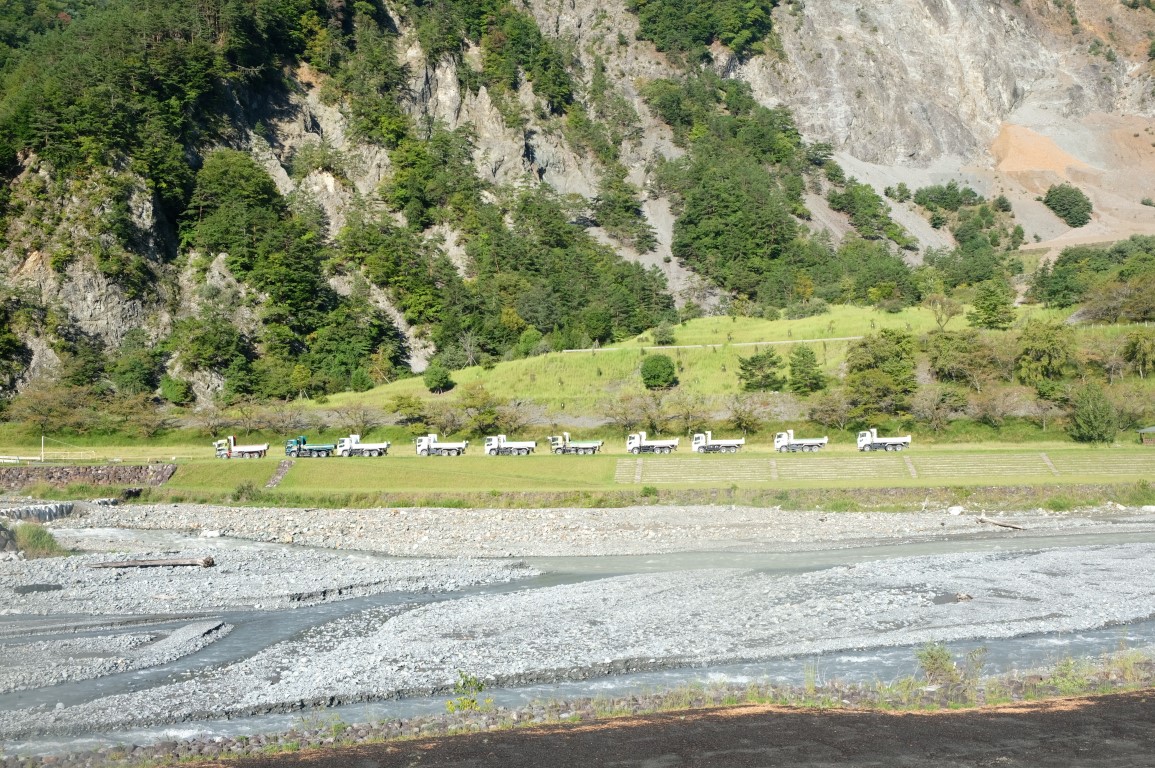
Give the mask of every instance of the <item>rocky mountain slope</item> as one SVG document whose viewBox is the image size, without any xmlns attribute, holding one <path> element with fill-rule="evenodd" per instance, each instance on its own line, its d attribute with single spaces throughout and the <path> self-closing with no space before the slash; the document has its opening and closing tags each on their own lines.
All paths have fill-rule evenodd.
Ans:
<svg viewBox="0 0 1155 768">
<path fill-rule="evenodd" d="M 11 388 L 60 373 L 86 344 L 102 351 L 109 369 L 122 359 L 128 330 L 143 331 L 147 346 L 169 342 L 156 374 L 180 380 L 202 401 L 229 387 L 230 359 L 198 363 L 171 338 L 189 333 L 182 321 L 216 312 L 248 342 L 247 364 L 261 375 L 299 378 L 289 392 L 348 388 L 360 369 L 380 382 L 400 366 L 419 371 L 437 354 L 456 365 L 507 354 L 518 344 L 567 344 L 599 341 L 601 318 L 534 312 L 532 304 L 565 303 L 566 287 L 542 288 L 541 273 L 487 265 L 512 243 L 480 256 L 479 243 L 506 228 L 534 244 L 639 263 L 664 280 L 668 299 L 639 314 L 610 306 L 612 334 L 632 334 L 688 303 L 708 307 L 726 299 L 729 286 L 681 255 L 675 240 L 686 199 L 663 183 L 663 163 L 686 155 L 690 140 L 647 96 L 649 84 L 703 71 L 746 84 L 758 106 L 788 108 L 801 137 L 800 149 L 827 145 L 844 173 L 881 190 L 904 182 L 912 189 L 957 179 L 987 196 L 1006 195 L 1031 247 L 1052 252 L 1065 245 L 1155 232 L 1155 208 L 1139 202 L 1155 193 L 1155 87 L 1148 55 L 1155 11 L 1110 0 L 884 0 L 865 5 L 845 0 L 773 2 L 773 33 L 743 57 L 714 40 L 707 52 L 660 51 L 639 23 L 639 3 L 622 0 L 525 0 L 493 4 L 500 19 L 531 19 L 541 34 L 525 32 L 535 51 L 511 80 L 494 80 L 495 27 L 430 55 L 428 26 L 450 6 L 398 1 L 373 10 L 400 82 L 377 90 L 398 104 L 415 140 L 432 147 L 435 125 L 470 133 L 469 153 L 478 190 L 466 205 L 452 200 L 464 177 L 452 176 L 428 221 L 416 225 L 412 208 L 399 204 L 397 157 L 407 146 L 366 130 L 353 66 L 327 66 L 316 50 L 330 33 L 348 39 L 346 62 L 367 51 L 366 21 L 335 1 L 323 6 L 307 52 L 277 59 L 281 79 L 227 86 L 216 133 L 185 144 L 183 161 L 195 172 L 215 145 L 242 150 L 271 178 L 288 211 L 315 223 L 324 242 L 312 257 L 331 295 L 324 312 L 363 305 L 404 340 L 391 353 L 379 336 L 358 353 L 382 365 L 332 363 L 313 347 L 322 321 L 292 329 L 301 352 L 284 353 L 280 375 L 259 367 L 273 343 L 269 284 L 237 271 L 236 257 L 198 247 L 186 202 L 165 204 L 154 180 L 132 156 L 61 170 L 36 146 L 16 147 L 5 201 L 0 303 L 10 330 L 3 377 Z M 432 276 L 426 288 L 401 288 L 397 278 L 373 273 L 372 258 L 351 255 L 348 224 L 381 215 L 380 232 L 412 232 L 406 246 Z M 810 170 L 799 172 L 801 224 L 837 244 L 860 228 L 828 202 L 831 183 Z M 571 225 L 560 246 L 532 228 L 536 213 L 517 220 L 517 189 L 552 188 Z M 1094 220 L 1080 229 L 1070 229 L 1036 199 L 1050 184 L 1076 183 L 1094 201 Z M 496 280 L 504 286 L 468 300 L 489 306 L 459 324 L 415 309 L 415 291 L 470 293 Z M 890 202 L 890 216 L 918 242 L 900 253 L 916 264 L 927 247 L 954 247 L 949 230 L 932 228 L 912 202 Z M 638 219 L 613 226 L 601 205 L 611 190 L 636 195 Z M 555 102 L 542 94 L 551 60 L 563 61 L 572 98 Z M 497 303 L 514 304 L 528 296 L 510 316 Z M 440 264 L 451 265 L 458 277 L 442 276 Z M 654 290 L 639 283 L 634 297 Z"/>
</svg>

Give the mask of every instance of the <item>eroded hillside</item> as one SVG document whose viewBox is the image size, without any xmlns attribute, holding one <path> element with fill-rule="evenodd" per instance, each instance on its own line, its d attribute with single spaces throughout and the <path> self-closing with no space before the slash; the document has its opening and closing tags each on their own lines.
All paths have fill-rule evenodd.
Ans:
<svg viewBox="0 0 1155 768">
<path fill-rule="evenodd" d="M 956 238 L 913 202 L 883 199 L 883 190 L 959 181 L 990 197 L 1005 195 L 1013 210 L 983 231 L 1004 261 L 1019 244 L 1057 247 L 1155 232 L 1155 207 L 1147 206 L 1155 160 L 1150 45 L 1155 11 L 1108 0 L 906 0 L 752 3 L 733 18 L 731 2 L 701 8 L 687 0 L 556 0 L 359 4 L 235 0 L 177 12 L 116 4 L 21 22 L 4 42 L 5 159 L 2 384 L 10 389 L 53 380 L 185 403 L 225 396 L 287 397 L 364 388 L 435 362 L 448 368 L 609 340 L 737 300 L 746 311 L 768 312 L 808 300 L 914 302 L 922 289 L 910 269 L 928 248 L 953 249 Z M 1035 199 L 1063 180 L 1078 184 L 1095 203 L 1092 223 L 1072 230 Z"/>
</svg>

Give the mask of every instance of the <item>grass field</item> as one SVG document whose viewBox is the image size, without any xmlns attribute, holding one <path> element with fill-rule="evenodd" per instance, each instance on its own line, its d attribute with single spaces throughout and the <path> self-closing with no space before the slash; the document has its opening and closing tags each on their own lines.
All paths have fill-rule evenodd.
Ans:
<svg viewBox="0 0 1155 768">
<path fill-rule="evenodd" d="M 738 360 L 759 350 L 757 344 L 774 344 L 785 362 L 794 343 L 809 342 L 827 373 L 837 374 L 845 359 L 850 339 L 888 328 L 906 330 L 920 336 L 936 327 L 931 311 L 916 306 L 893 314 L 862 307 L 832 306 L 830 313 L 811 318 L 771 321 L 754 318 L 709 317 L 693 320 L 675 327 L 676 345 L 672 348 L 653 347 L 649 333 L 597 350 L 558 352 L 531 358 L 501 362 L 489 371 L 477 366 L 452 372 L 456 385 L 481 381 L 493 395 L 531 399 L 559 416 L 596 415 L 599 403 L 623 391 L 642 391 L 639 370 L 646 353 L 660 352 L 671 356 L 677 365 L 680 389 L 719 400 L 739 391 Z M 434 399 L 417 377 L 386 384 L 364 393 L 344 393 L 331 397 L 325 407 L 337 407 L 351 403 L 363 403 L 384 408 L 394 396 L 403 394 Z M 1066 313 L 1029 306 L 1018 310 L 1021 318 L 1061 319 Z M 948 327 L 955 330 L 966 326 L 964 318 L 955 318 Z"/>
<path fill-rule="evenodd" d="M 469 497 L 476 503 L 507 494 L 534 492 L 598 493 L 627 491 L 647 493 L 650 486 L 671 489 L 823 489 L 924 488 L 1015 485 L 1049 487 L 1072 485 L 1133 483 L 1155 478 L 1155 451 L 1139 447 L 1089 448 L 1019 446 L 1009 449 L 934 450 L 863 454 L 848 448 L 815 454 L 779 454 L 769 451 L 747 451 L 734 456 L 683 454 L 635 457 L 630 455 L 495 457 L 476 455 L 433 458 L 399 455 L 375 459 L 301 459 L 291 468 L 274 493 L 292 501 L 351 499 L 349 503 L 387 503 L 394 496 L 410 500 L 431 496 Z M 260 460 L 200 460 L 183 463 L 163 492 L 192 498 L 227 497 L 261 489 L 276 470 L 278 460 L 268 458 Z"/>
</svg>

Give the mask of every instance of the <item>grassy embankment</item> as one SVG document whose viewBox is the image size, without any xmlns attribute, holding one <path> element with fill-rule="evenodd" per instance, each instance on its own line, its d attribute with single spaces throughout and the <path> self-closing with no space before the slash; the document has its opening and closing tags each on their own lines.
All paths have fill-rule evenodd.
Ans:
<svg viewBox="0 0 1155 768">
<path fill-rule="evenodd" d="M 1155 452 L 1132 445 L 1133 435 L 1121 433 L 1116 446 L 1089 448 L 1075 444 L 1053 425 L 1046 431 L 1025 420 L 1011 418 L 999 429 L 962 419 L 938 435 L 914 429 L 915 448 L 901 455 L 860 455 L 854 450 L 854 432 L 828 431 L 807 422 L 770 421 L 760 433 L 749 435 L 746 449 L 738 457 L 697 457 L 687 453 L 644 460 L 640 476 L 624 449 L 623 434 L 610 426 L 569 428 L 578 436 L 605 439 L 605 455 L 590 457 L 540 455 L 522 458 L 480 457 L 480 440 L 475 440 L 468 457 L 425 460 L 412 455 L 412 435 L 402 426 L 374 428 L 365 438 L 391 440 L 395 444 L 388 459 L 300 460 L 274 493 L 261 490 L 281 457 L 282 434 L 238 434 L 242 442 L 270 442 L 268 459 L 224 462 L 211 458 L 210 440 L 191 429 L 174 430 L 149 441 L 114 435 L 69 437 L 49 449 L 90 451 L 95 460 L 176 461 L 182 466 L 159 496 L 209 500 L 243 499 L 295 504 L 458 503 L 528 504 L 544 496 L 574 504 L 627 503 L 644 490 L 647 498 L 698 498 L 705 489 L 724 490 L 735 499 L 760 504 L 789 490 L 815 497 L 846 489 L 906 489 L 908 496 L 919 489 L 946 488 L 963 495 L 980 486 L 1050 488 L 1064 486 L 1063 496 L 1076 501 L 1105 498 L 1101 486 L 1131 483 L 1155 476 Z M 845 357 L 847 342 L 834 340 L 892 326 L 920 334 L 935 327 L 930 312 L 916 307 L 893 315 L 856 307 L 836 307 L 827 315 L 790 322 L 721 317 L 697 319 L 675 329 L 680 348 L 668 350 L 681 364 L 681 386 L 711 399 L 720 409 L 725 396 L 738 391 L 737 357 L 751 354 L 756 347 L 736 345 L 778 342 L 784 359 L 792 343 L 811 338 L 829 372 L 836 372 Z M 554 354 L 454 372 L 458 384 L 480 381 L 497 396 L 530 398 L 547 409 L 543 422 L 527 428 L 520 437 L 539 440 L 543 454 L 545 437 L 564 428 L 570 418 L 591 422 L 599 416 L 598 404 L 618 391 L 642 388 L 636 372 L 647 336 L 605 350 Z M 453 400 L 457 394 L 430 395 L 417 377 L 358 394 L 348 393 L 306 406 L 317 411 L 357 402 L 384 407 L 396 393 Z M 829 434 L 832 444 L 820 455 L 782 456 L 772 453 L 773 432 L 787 427 L 807 436 Z M 40 439 L 15 425 L 0 425 L 0 454 L 36 455 Z M 308 430 L 314 442 L 334 442 L 340 429 Z M 1080 336 L 1126 333 L 1127 327 L 1080 328 Z M 1060 317 L 1042 309 L 1022 309 L 1022 316 Z M 894 424 L 895 430 L 909 431 L 910 425 Z M 731 432 L 718 423 L 717 432 Z"/>
</svg>

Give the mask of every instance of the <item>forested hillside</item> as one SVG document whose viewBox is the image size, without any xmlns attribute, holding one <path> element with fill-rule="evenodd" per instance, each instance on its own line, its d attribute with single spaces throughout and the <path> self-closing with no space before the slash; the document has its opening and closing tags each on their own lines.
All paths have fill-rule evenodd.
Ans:
<svg viewBox="0 0 1155 768">
<path fill-rule="evenodd" d="M 511 0 L 202 0 L 189 4 L 152 0 L 20 1 L 0 5 L 0 405 L 21 419 L 51 403 L 82 415 L 64 429 L 116 430 L 144 410 L 325 397 L 342 391 L 362 391 L 433 367 L 445 371 L 630 339 L 649 329 L 712 313 L 797 318 L 822 314 L 833 304 L 866 305 L 888 313 L 931 301 L 1009 302 L 1017 286 L 1024 299 L 1060 308 L 1087 302 L 1088 317 L 1109 321 L 1155 320 L 1149 300 L 1153 248 L 1142 238 L 1112 249 L 1078 248 L 1039 268 L 1021 251 L 1076 209 L 1092 219 L 1092 199 L 1065 183 L 1037 201 L 995 182 L 911 173 L 909 182 L 880 184 L 878 171 L 842 151 L 853 141 L 832 132 L 801 127 L 788 87 L 772 90 L 787 69 L 804 76 L 817 53 L 800 53 L 817 17 L 800 2 L 630 0 L 606 6 Z M 1043 41 L 1061 32 L 1083 45 L 1096 33 L 1052 28 L 1051 9 L 1016 3 L 1001 9 Z M 1146 9 L 1119 6 L 1117 14 L 1147 25 Z M 887 26 L 860 14 L 855 29 Z M 822 31 L 823 46 L 844 31 Z M 1111 66 L 1126 54 L 1111 47 Z"/>
</svg>

